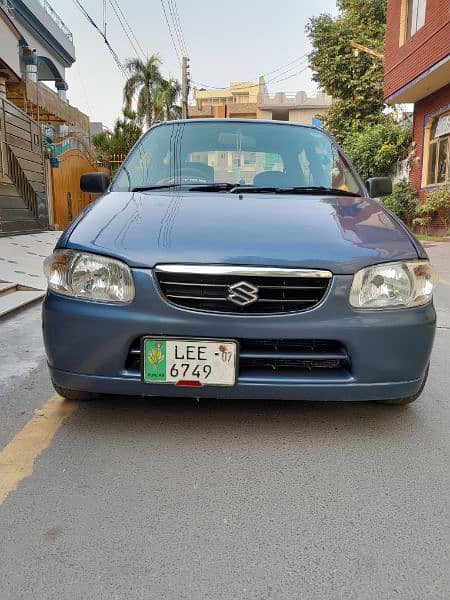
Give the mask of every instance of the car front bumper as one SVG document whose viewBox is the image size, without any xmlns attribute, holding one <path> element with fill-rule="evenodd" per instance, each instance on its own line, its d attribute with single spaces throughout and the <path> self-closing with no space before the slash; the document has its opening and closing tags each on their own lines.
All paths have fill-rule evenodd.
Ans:
<svg viewBox="0 0 450 600">
<path fill-rule="evenodd" d="M 161 297 L 148 270 L 135 269 L 136 297 L 131 304 L 122 306 L 93 303 L 48 293 L 43 306 L 43 324 L 44 338 L 52 380 L 58 386 L 68 389 L 110 394 L 180 397 L 249 398 L 339 401 L 382 400 L 412 396 L 420 390 L 430 358 L 435 330 L 436 315 L 432 304 L 412 309 L 388 310 L 356 310 L 349 307 L 348 296 L 353 276 L 335 276 L 324 300 L 316 307 L 304 312 L 275 315 L 240 315 L 197 312 L 174 306 Z M 136 340 L 145 335 L 225 339 L 336 340 L 346 348 L 349 359 L 349 369 L 337 374 L 325 370 L 288 376 L 281 373 L 240 374 L 234 387 L 189 388 L 143 383 L 139 372 L 126 369 L 130 348 Z"/>
</svg>

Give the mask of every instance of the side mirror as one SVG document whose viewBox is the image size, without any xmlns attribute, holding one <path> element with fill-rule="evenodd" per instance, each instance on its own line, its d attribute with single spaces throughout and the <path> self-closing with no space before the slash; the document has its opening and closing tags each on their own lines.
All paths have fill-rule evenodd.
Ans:
<svg viewBox="0 0 450 600">
<path fill-rule="evenodd" d="M 369 194 L 371 198 L 376 198 L 386 196 L 392 194 L 392 180 L 388 177 L 372 177 L 367 180 L 366 184 Z"/>
<path fill-rule="evenodd" d="M 109 178 L 105 173 L 99 172 L 95 172 L 91 173 L 86 173 L 80 176 L 80 185 L 81 191 L 91 193 L 103 193 L 108 187 L 110 182 Z"/>
</svg>

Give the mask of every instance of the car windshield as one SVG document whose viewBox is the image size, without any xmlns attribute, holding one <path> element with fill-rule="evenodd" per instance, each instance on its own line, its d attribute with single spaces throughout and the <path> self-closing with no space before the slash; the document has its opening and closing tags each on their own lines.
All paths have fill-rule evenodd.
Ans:
<svg viewBox="0 0 450 600">
<path fill-rule="evenodd" d="M 164 123 L 153 128 L 139 141 L 117 174 L 111 189 L 115 191 L 128 191 L 155 187 L 176 186 L 198 187 L 217 184 L 283 189 L 294 188 L 331 188 L 362 195 L 361 189 L 349 165 L 329 136 L 315 128 L 260 122 L 255 123 L 211 120 L 210 122 L 182 122 Z"/>
</svg>

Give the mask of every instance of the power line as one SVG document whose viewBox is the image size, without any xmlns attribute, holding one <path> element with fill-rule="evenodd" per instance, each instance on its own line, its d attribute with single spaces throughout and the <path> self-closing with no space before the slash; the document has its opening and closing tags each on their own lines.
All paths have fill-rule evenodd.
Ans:
<svg viewBox="0 0 450 600">
<path fill-rule="evenodd" d="M 279 71 L 285 67 L 292 65 L 298 62 L 302 62 L 308 54 L 304 54 L 289 62 L 283 64 L 275 69 L 274 69 L 262 75 L 266 76 L 270 75 Z"/>
<path fill-rule="evenodd" d="M 273 77 L 267 81 L 265 81 L 266 84 L 277 83 L 284 81 L 301 73 L 308 68 L 308 64 L 305 68 L 298 72 L 288 75 L 293 69 L 300 67 L 307 57 L 307 55 L 305 54 L 292 61 L 284 64 L 277 68 L 262 75 L 264 77 L 279 71 L 289 65 L 293 65 L 288 68 L 278 73 Z M 200 83 L 201 82 L 193 81 L 197 85 L 206 88 L 221 90 L 229 89 L 227 87 L 223 87 Z M 243 83 L 241 86 L 235 86 L 234 90 L 239 90 L 239 88 L 243 88 L 247 89 L 253 87 L 258 87 L 261 83 L 257 83 L 248 85 Z M 283 77 L 283 75 L 287 75 L 287 77 Z"/>
<path fill-rule="evenodd" d="M 280 83 L 287 80 L 297 76 L 304 72 L 305 71 L 309 68 L 309 65 L 307 65 L 299 71 L 288 76 L 282 79 L 276 81 L 273 83 Z M 271 83 L 270 81 L 269 83 Z"/>
<path fill-rule="evenodd" d="M 174 28 L 177 33 L 178 38 L 182 52 L 186 56 L 188 55 L 188 51 L 184 36 L 183 30 L 179 14 L 176 0 L 168 0 L 168 4 L 170 12 L 172 16 L 172 21 L 174 25 Z"/>
<path fill-rule="evenodd" d="M 105 34 L 96 23 L 89 14 L 80 2 L 79 0 L 72 0 L 78 8 L 88 21 L 95 29 L 103 39 L 116 64 L 122 73 L 125 78 L 127 76 L 125 68 L 121 62 L 117 54 L 111 45 Z"/>
<path fill-rule="evenodd" d="M 298 69 L 299 67 L 303 67 L 303 63 L 305 62 L 304 58 L 302 61 L 300 61 L 297 65 L 289 67 L 289 68 L 285 70 L 280 72 L 276 75 L 273 78 L 269 79 L 267 83 L 276 83 L 280 81 L 280 77 L 284 77 L 282 76 L 287 75 L 294 69 Z"/>
<path fill-rule="evenodd" d="M 292 67 L 265 82 L 265 84 L 276 84 L 292 78 L 300 74 L 309 68 L 307 64 L 304 68 L 291 74 L 287 75 L 294 67 Z M 221 90 L 225 90 L 229 87 L 222 87 L 211 85 L 205 84 L 195 81 L 193 81 L 196 85 L 205 88 Z M 234 92 L 240 89 L 246 89 L 260 86 L 260 82 L 252 84 L 246 84 L 244 82 L 241 86 L 237 86 L 233 87 Z M 295 66 L 295 68 L 299 68 L 300 64 Z M 286 74 L 286 77 L 281 77 Z"/>
<path fill-rule="evenodd" d="M 121 17 L 113 1 L 109 0 L 109 3 L 112 8 L 115 15 L 120 24 L 122 29 L 126 36 L 137 58 L 139 58 L 139 52 L 136 47 L 136 46 Z"/>
<path fill-rule="evenodd" d="M 172 42 L 178 61 L 179 62 L 181 63 L 180 56 L 178 49 L 175 43 L 174 37 L 172 31 L 167 14 L 166 9 L 164 2 L 164 0 L 160 0 L 164 15 L 169 32 Z"/>
<path fill-rule="evenodd" d="M 122 10 L 118 0 L 109 0 L 110 3 L 120 23 L 137 56 L 138 52 L 136 49 L 136 45 L 141 53 L 141 55 L 145 60 L 146 53 L 143 49 L 130 24 L 123 11 Z M 130 38 L 130 35 L 135 43 L 135 45 Z M 116 13 L 116 8 L 120 15 L 120 16 Z M 126 28 L 128 28 L 129 34 L 127 33 Z"/>
<path fill-rule="evenodd" d="M 172 0 L 167 0 L 167 4 L 171 18 L 172 28 L 175 34 L 175 36 L 177 40 L 179 49 L 181 50 L 181 54 L 184 55 L 186 54 L 185 51 L 183 44 L 182 36 L 176 22 L 171 1 Z"/>
</svg>

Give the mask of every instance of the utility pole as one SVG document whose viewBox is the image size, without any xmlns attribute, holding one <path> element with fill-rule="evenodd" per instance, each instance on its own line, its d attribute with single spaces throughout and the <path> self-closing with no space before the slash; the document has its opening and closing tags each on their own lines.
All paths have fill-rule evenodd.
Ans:
<svg viewBox="0 0 450 600">
<path fill-rule="evenodd" d="M 182 61 L 182 75 L 181 94 L 182 114 L 182 118 L 187 120 L 188 116 L 188 106 L 189 86 L 190 82 L 189 77 L 189 58 L 183 56 Z"/>
</svg>

